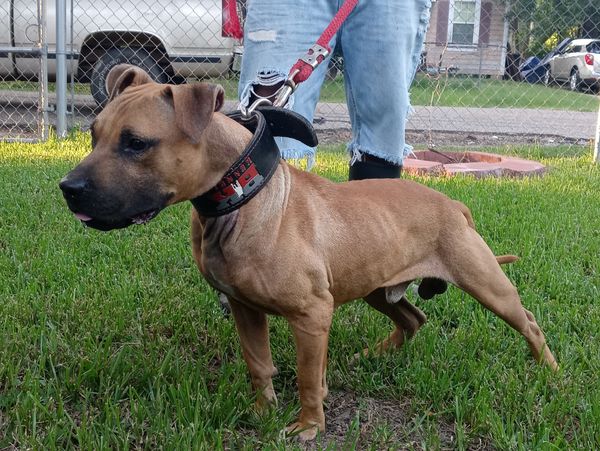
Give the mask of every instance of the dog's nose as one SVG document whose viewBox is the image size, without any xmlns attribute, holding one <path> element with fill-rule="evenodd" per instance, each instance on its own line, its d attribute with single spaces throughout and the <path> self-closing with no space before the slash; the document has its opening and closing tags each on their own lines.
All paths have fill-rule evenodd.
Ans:
<svg viewBox="0 0 600 451">
<path fill-rule="evenodd" d="M 76 197 L 80 195 L 88 189 L 89 185 L 88 180 L 84 178 L 80 178 L 70 179 L 66 177 L 61 180 L 59 184 L 60 189 L 62 190 L 64 194 L 72 197 Z"/>
</svg>

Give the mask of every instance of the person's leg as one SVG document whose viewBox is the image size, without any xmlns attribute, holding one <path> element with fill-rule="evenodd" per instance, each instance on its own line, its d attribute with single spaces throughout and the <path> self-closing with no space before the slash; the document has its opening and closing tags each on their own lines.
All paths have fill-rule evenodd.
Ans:
<svg viewBox="0 0 600 451">
<path fill-rule="evenodd" d="M 244 50 L 238 92 L 241 106 L 248 107 L 258 98 L 263 97 L 274 101 L 274 95 L 287 78 L 290 70 L 299 58 L 303 56 L 316 41 L 335 13 L 337 5 L 334 0 L 253 0 L 248 2 L 244 27 Z M 302 115 L 308 120 L 312 122 L 316 106 L 330 57 L 328 57 L 296 91 L 289 99 L 286 107 Z M 277 137 L 275 139 L 284 159 L 307 158 L 309 168 L 313 165 L 315 150 L 296 140 Z M 227 298 L 223 293 L 219 293 L 218 298 L 224 314 L 228 315 L 231 310 Z M 335 37 L 331 44 L 332 49 L 335 45 Z"/>
<path fill-rule="evenodd" d="M 342 29 L 340 40 L 344 57 L 347 101 L 353 129 L 353 138 L 348 147 L 352 156 L 348 179 L 353 180 L 372 178 L 396 178 L 400 177 L 403 158 L 413 150 L 405 141 L 405 125 L 410 111 L 409 90 L 419 64 L 424 40 L 429 21 L 431 0 L 420 0 L 400 2 L 390 2 L 383 0 L 374 0 L 359 4 Z M 421 283 L 418 290 L 421 298 L 428 299 L 447 290 L 447 284 L 444 280 L 426 278 Z"/>
<path fill-rule="evenodd" d="M 405 142 L 405 123 L 410 110 L 409 97 L 409 88 L 417 68 L 426 31 L 429 21 L 430 0 L 391 2 L 384 0 L 373 0 L 359 3 L 342 28 L 340 39 L 344 58 L 346 93 L 354 137 L 347 147 L 352 155 L 350 179 L 399 177 L 403 159 L 412 149 Z"/>
<path fill-rule="evenodd" d="M 337 3 L 333 0 L 300 0 L 296 1 L 266 0 L 253 0 L 249 3 L 244 29 L 244 52 L 240 77 L 239 91 L 240 103 L 245 106 L 249 106 L 256 97 L 271 97 L 287 78 L 289 71 L 296 61 L 307 52 L 327 26 L 336 11 Z M 329 57 L 313 73 L 306 81 L 299 85 L 295 93 L 290 97 L 287 107 L 300 114 L 312 122 L 322 83 L 326 73 Z M 313 161 L 315 150 L 295 140 L 284 138 L 276 138 L 284 159 L 308 157 L 310 165 Z"/>
</svg>

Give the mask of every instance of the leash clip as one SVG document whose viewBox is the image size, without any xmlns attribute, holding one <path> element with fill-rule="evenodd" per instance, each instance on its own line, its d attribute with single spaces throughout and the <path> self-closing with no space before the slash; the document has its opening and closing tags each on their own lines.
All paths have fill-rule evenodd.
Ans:
<svg viewBox="0 0 600 451">
<path fill-rule="evenodd" d="M 246 121 L 250 119 L 255 109 L 262 105 L 277 107 L 282 108 L 286 105 L 289 98 L 296 88 L 297 84 L 294 80 L 295 76 L 301 71 L 296 69 L 291 72 L 281 87 L 276 92 L 274 95 L 274 100 L 272 101 L 268 98 L 262 97 L 257 99 L 248 107 L 241 105 L 240 110 L 242 116 L 242 120 Z"/>
<path fill-rule="evenodd" d="M 298 84 L 294 80 L 295 76 L 299 73 L 299 69 L 296 69 L 290 73 L 288 77 L 284 83 L 279 89 L 276 94 L 275 99 L 272 106 L 282 108 L 287 104 L 288 99 L 295 90 Z"/>
<path fill-rule="evenodd" d="M 273 104 L 269 99 L 265 98 L 257 98 L 249 107 L 243 106 L 245 105 L 240 105 L 240 109 L 241 115 L 242 120 L 247 121 L 251 119 L 252 115 L 256 108 L 262 105 L 272 106 Z"/>
</svg>

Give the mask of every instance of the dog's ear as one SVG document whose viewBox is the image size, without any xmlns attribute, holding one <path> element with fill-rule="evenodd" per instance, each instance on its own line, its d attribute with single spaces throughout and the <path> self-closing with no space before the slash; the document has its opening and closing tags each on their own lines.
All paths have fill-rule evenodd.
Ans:
<svg viewBox="0 0 600 451">
<path fill-rule="evenodd" d="M 173 86 L 169 86 L 166 93 L 167 97 L 171 95 L 175 112 L 176 124 L 189 138 L 193 144 L 197 144 L 204 130 L 208 125 L 214 112 L 220 110 L 224 103 L 224 89 L 219 85 L 204 83 L 196 83 L 196 84 Z"/>
<path fill-rule="evenodd" d="M 135 66 L 127 64 L 119 64 L 111 69 L 106 79 L 105 86 L 109 97 L 108 101 L 111 101 L 120 94 L 128 87 L 154 82 L 147 72 Z"/>
</svg>

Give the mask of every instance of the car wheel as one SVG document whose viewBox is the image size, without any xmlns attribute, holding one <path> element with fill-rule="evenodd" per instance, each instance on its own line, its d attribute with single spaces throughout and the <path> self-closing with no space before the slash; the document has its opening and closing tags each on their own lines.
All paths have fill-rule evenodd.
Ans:
<svg viewBox="0 0 600 451">
<path fill-rule="evenodd" d="M 111 48 L 106 51 L 95 64 L 91 76 L 90 87 L 93 98 L 99 106 L 104 107 L 108 101 L 108 95 L 105 84 L 108 74 L 112 68 L 119 64 L 130 64 L 139 67 L 148 73 L 152 79 L 159 83 L 167 83 L 169 78 L 168 75 L 164 70 L 145 49 L 137 48 Z"/>
<path fill-rule="evenodd" d="M 581 80 L 579 74 L 578 69 L 574 68 L 571 72 L 571 74 L 569 80 L 569 87 L 571 91 L 578 91 L 580 88 L 581 84 Z"/>
</svg>

